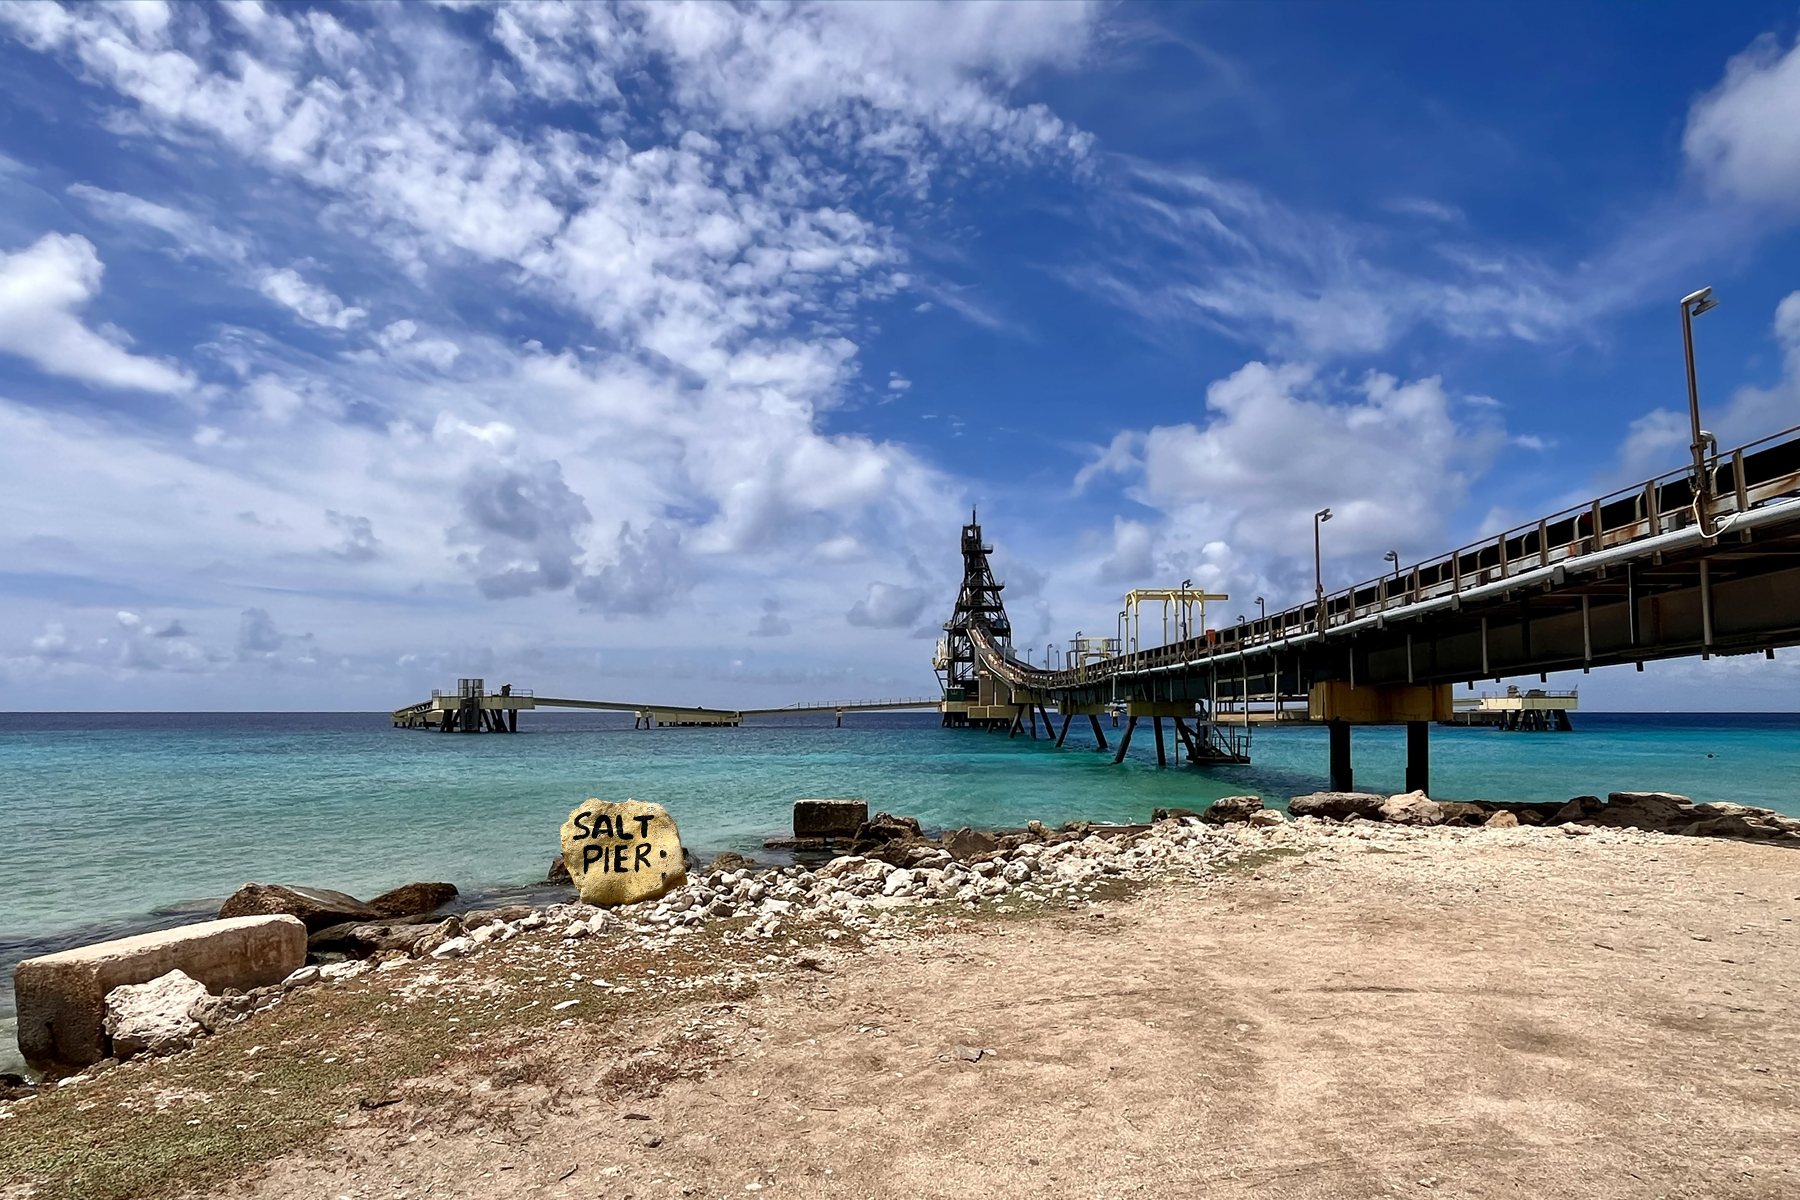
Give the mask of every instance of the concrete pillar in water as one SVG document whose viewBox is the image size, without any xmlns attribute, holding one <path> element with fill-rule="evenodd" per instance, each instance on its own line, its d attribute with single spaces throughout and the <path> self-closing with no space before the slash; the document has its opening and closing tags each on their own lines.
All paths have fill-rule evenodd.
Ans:
<svg viewBox="0 0 1800 1200">
<path fill-rule="evenodd" d="M 1429 793 L 1429 737 L 1430 723 L 1426 721 L 1408 721 L 1407 726 L 1407 762 L 1405 774 L 1405 790 Z"/>
<path fill-rule="evenodd" d="M 1339 719 L 1327 721 L 1329 734 L 1330 790 L 1343 792 L 1354 791 L 1351 759 L 1351 728 L 1349 722 Z"/>
</svg>

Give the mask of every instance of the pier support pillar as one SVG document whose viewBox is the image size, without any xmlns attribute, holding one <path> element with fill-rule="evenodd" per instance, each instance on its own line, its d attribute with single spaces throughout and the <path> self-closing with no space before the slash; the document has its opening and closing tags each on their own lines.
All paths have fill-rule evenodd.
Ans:
<svg viewBox="0 0 1800 1200">
<path fill-rule="evenodd" d="M 1136 716 L 1130 716 L 1121 739 L 1121 743 L 1114 757 L 1115 764 L 1120 763 L 1126 755 L 1134 729 L 1138 719 Z"/>
<path fill-rule="evenodd" d="M 1056 740 L 1056 744 L 1059 749 L 1062 746 L 1066 737 L 1071 722 L 1074 714 L 1070 713 L 1065 713 L 1061 729 Z"/>
<path fill-rule="evenodd" d="M 1167 767 L 1164 736 L 1161 716 L 1152 717 L 1157 756 L 1158 767 Z"/>
<path fill-rule="evenodd" d="M 1429 794 L 1429 738 L 1430 722 L 1410 720 L 1407 724 L 1407 763 L 1405 773 L 1405 790 L 1409 792 L 1417 791 Z"/>
<path fill-rule="evenodd" d="M 1097 744 L 1097 748 L 1103 751 L 1108 750 L 1108 744 L 1097 716 L 1090 713 L 1089 718 Z"/>
<path fill-rule="evenodd" d="M 1351 761 L 1351 728 L 1349 722 L 1342 720 L 1331 720 L 1327 722 L 1329 734 L 1329 757 L 1330 791 L 1346 792 L 1353 790 L 1353 779 Z"/>
</svg>

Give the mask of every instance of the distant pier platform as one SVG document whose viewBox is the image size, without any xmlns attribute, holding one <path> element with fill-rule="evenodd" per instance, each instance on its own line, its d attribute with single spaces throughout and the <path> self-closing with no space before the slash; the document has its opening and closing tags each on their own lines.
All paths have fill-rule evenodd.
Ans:
<svg viewBox="0 0 1800 1200">
<path fill-rule="evenodd" d="M 1470 726 L 1486 726 L 1518 731 L 1569 731 L 1573 728 L 1568 714 L 1578 709 L 1578 690 L 1550 691 L 1538 688 L 1526 690 L 1511 685 L 1504 694 L 1485 694 L 1475 697 L 1459 697 L 1454 700 L 1454 712 L 1447 724 Z"/>
</svg>

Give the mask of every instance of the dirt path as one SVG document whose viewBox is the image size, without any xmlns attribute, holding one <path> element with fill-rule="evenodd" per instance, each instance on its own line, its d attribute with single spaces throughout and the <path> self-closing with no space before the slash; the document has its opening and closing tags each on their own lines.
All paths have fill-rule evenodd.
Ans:
<svg viewBox="0 0 1800 1200">
<path fill-rule="evenodd" d="M 1800 1196 L 1800 1019 L 1793 982 L 1800 962 L 1800 854 L 1761 845 L 1641 835 L 1384 830 L 1203 884 L 1151 887 L 1137 896 L 1046 916 L 964 922 L 956 931 L 826 958 L 829 972 L 790 967 L 743 1001 L 714 999 L 612 1023 L 563 1027 L 497 1072 L 441 1075 L 403 1088 L 404 1102 L 349 1118 L 322 1155 L 286 1159 L 230 1196 L 927 1196 L 1020 1195 L 1778 1197 Z"/>
</svg>

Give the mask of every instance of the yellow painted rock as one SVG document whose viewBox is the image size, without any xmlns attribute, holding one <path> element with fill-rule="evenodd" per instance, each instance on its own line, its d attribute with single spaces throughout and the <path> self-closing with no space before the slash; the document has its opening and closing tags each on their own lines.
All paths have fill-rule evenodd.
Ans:
<svg viewBox="0 0 1800 1200">
<path fill-rule="evenodd" d="M 635 801 L 609 802 L 590 798 L 572 812 L 560 831 L 564 862 L 584 902 L 599 906 L 616 906 L 659 897 L 686 882 L 683 854 L 675 821 L 660 805 Z"/>
</svg>

